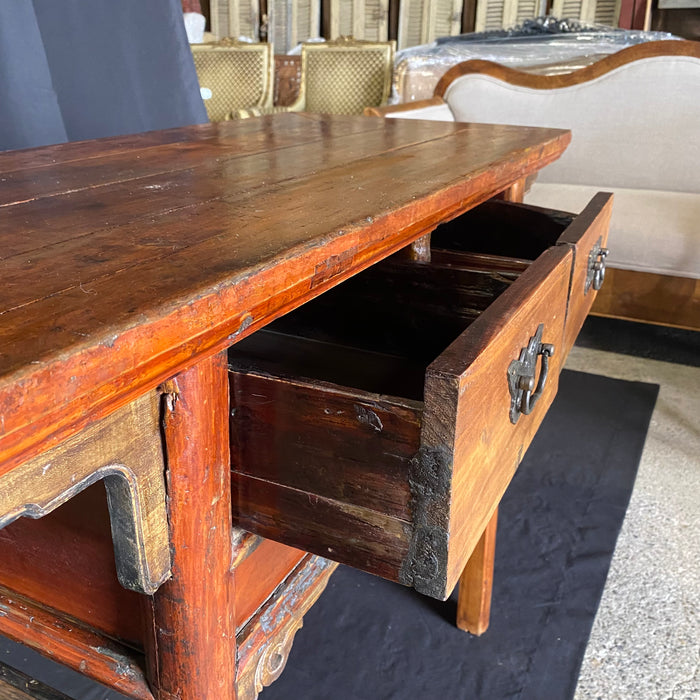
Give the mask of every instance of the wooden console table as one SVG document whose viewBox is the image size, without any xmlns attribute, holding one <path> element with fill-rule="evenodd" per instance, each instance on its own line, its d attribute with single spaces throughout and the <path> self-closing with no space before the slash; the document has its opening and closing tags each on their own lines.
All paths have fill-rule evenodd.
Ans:
<svg viewBox="0 0 700 700">
<path fill-rule="evenodd" d="M 440 386 L 441 396 L 407 404 L 424 416 L 421 437 L 416 432 L 417 472 L 401 486 L 410 504 L 388 506 L 381 518 L 376 504 L 344 504 L 320 483 L 316 502 L 332 515 L 326 523 L 285 497 L 310 490 L 280 474 L 260 476 L 242 462 L 246 409 L 245 372 L 229 376 L 227 350 L 262 327 L 391 255 L 393 267 L 428 263 L 429 231 L 496 195 L 516 201 L 522 180 L 559 156 L 569 141 L 569 132 L 548 129 L 283 114 L 270 117 L 0 154 L 1 255 L 0 338 L 0 632 L 135 698 L 188 699 L 252 698 L 281 672 L 300 618 L 320 593 L 334 565 L 317 554 L 326 554 L 441 597 L 450 591 L 468 561 L 461 604 L 465 627 L 480 633 L 488 621 L 488 564 L 497 503 L 556 390 L 556 375 L 594 294 L 583 293 L 593 242 L 605 237 L 607 199 L 560 227 L 532 265 L 493 303 L 465 346 L 462 336 L 426 374 L 426 386 Z M 548 384 L 531 415 L 508 420 L 508 411 L 523 407 L 505 391 L 505 410 L 490 434 L 489 421 L 463 439 L 436 404 L 482 380 L 484 352 L 465 361 L 476 374 L 457 369 L 478 342 L 490 346 L 505 372 L 540 324 L 545 323 L 543 342 L 556 344 Z M 387 432 L 390 410 L 358 402 L 356 420 L 372 433 Z M 438 454 L 438 472 L 451 473 L 422 501 L 420 481 Z M 488 455 L 488 482 L 458 465 Z M 343 548 L 344 526 L 363 522 L 359 546 Z M 400 531 L 396 552 L 381 533 Z M 264 482 L 279 489 L 274 497 L 255 489 Z M 449 455 L 441 442 L 450 431 L 456 441 Z M 458 422 L 466 416 L 463 399 L 455 398 Z M 459 509 L 446 512 L 446 488 Z M 490 410 L 492 398 L 482 393 L 479 402 Z M 440 269 L 463 268 L 448 260 Z"/>
</svg>

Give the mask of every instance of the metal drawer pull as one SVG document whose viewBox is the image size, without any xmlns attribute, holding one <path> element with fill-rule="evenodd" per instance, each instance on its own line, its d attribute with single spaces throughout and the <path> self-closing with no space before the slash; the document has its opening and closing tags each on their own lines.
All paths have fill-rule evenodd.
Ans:
<svg viewBox="0 0 700 700">
<path fill-rule="evenodd" d="M 511 362 L 508 368 L 508 380 L 511 397 L 510 417 L 511 423 L 516 424 L 521 413 L 526 415 L 530 414 L 543 392 L 547 380 L 549 359 L 555 352 L 554 345 L 541 342 L 544 328 L 544 324 L 540 324 L 534 336 L 530 338 L 527 346 L 521 350 L 519 359 Z M 538 356 L 542 357 L 539 379 L 535 380 Z"/>
<path fill-rule="evenodd" d="M 602 237 L 600 237 L 589 253 L 588 262 L 588 270 L 585 285 L 584 293 L 587 294 L 591 286 L 597 291 L 601 288 L 605 277 L 605 271 L 606 267 L 605 260 L 609 253 L 609 249 L 601 247 L 602 241 Z"/>
</svg>

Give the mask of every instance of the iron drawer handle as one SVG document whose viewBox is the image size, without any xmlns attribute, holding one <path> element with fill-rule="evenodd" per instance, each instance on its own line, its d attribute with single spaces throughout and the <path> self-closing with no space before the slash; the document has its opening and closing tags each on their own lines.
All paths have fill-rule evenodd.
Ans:
<svg viewBox="0 0 700 700">
<path fill-rule="evenodd" d="M 549 358 L 553 356 L 555 349 L 554 345 L 541 342 L 544 328 L 544 324 L 540 324 L 534 336 L 530 338 L 527 346 L 521 349 L 519 359 L 511 362 L 508 368 L 508 379 L 511 398 L 510 417 L 511 423 L 516 424 L 521 414 L 527 415 L 531 413 L 542 394 L 546 385 L 549 367 Z M 541 357 L 541 366 L 538 380 L 535 379 L 538 357 Z"/>
<path fill-rule="evenodd" d="M 606 268 L 605 259 L 609 253 L 608 248 L 601 248 L 598 253 L 598 258 L 594 264 L 594 273 L 592 285 L 595 291 L 600 289 L 604 281 Z"/>
<path fill-rule="evenodd" d="M 606 265 L 605 260 L 609 253 L 607 248 L 601 247 L 602 241 L 602 237 L 600 237 L 589 253 L 588 260 L 588 270 L 585 283 L 584 293 L 588 293 L 591 285 L 596 292 L 601 288 L 605 278 Z"/>
</svg>

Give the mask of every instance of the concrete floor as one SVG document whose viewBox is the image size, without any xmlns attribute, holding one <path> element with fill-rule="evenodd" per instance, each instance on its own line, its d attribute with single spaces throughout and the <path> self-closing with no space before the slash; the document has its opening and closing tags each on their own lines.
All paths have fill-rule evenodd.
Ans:
<svg viewBox="0 0 700 700">
<path fill-rule="evenodd" d="M 597 614 L 578 683 L 575 700 L 700 700 L 700 368 L 579 347 L 575 347 L 566 363 L 568 368 L 622 379 L 658 383 L 661 388 L 649 431 L 632 497 L 618 541 L 600 607 Z"/>
</svg>

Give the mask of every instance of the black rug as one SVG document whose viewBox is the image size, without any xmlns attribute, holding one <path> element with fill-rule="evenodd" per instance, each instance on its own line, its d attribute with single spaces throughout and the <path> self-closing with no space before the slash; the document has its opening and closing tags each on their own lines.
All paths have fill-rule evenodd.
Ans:
<svg viewBox="0 0 700 700">
<path fill-rule="evenodd" d="M 343 567 L 334 575 L 318 604 L 307 614 L 282 677 L 263 693 L 264 700 L 498 700 L 563 700 L 573 696 L 583 655 L 632 488 L 658 389 L 655 385 L 627 382 L 566 370 L 562 375 L 559 393 L 503 500 L 500 508 L 490 629 L 478 639 L 455 628 L 456 592 L 446 603 L 430 600 L 407 589 Z"/>
<path fill-rule="evenodd" d="M 559 393 L 503 500 L 499 514 L 495 575 L 490 629 L 479 639 L 455 628 L 456 594 L 445 603 L 423 597 L 410 590 L 342 566 L 333 576 L 326 591 L 305 618 L 282 677 L 262 693 L 261 700 L 564 700 L 573 696 L 581 662 L 635 478 L 658 387 L 565 370 L 561 377 Z M 27 672 L 80 700 L 111 700 L 122 697 L 76 677 L 9 642 L 0 642 L 0 659 Z"/>
</svg>

